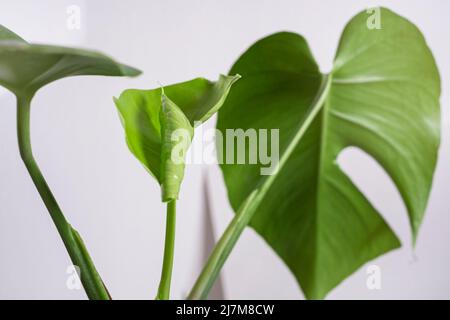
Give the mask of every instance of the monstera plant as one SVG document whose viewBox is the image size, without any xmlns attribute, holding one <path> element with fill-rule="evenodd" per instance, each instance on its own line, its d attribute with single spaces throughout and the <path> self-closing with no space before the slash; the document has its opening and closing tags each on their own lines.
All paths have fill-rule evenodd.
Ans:
<svg viewBox="0 0 450 320">
<path fill-rule="evenodd" d="M 79 267 L 81 281 L 87 294 L 90 299 L 110 299 L 109 295 L 88 253 L 78 232 L 68 223 L 54 197 L 38 166 L 33 157 L 30 138 L 30 106 L 32 98 L 39 89 L 49 83 L 65 77 L 81 75 L 128 76 L 136 76 L 141 73 L 136 69 L 118 63 L 106 56 L 96 52 L 56 46 L 30 44 L 6 28 L 0 25 L 0 84 L 14 93 L 17 98 L 17 129 L 20 154 L 29 173 L 65 245 L 73 264 Z"/>
<path fill-rule="evenodd" d="M 434 59 L 421 33 L 411 22 L 384 8 L 378 8 L 355 16 L 343 30 L 331 72 L 325 74 L 320 72 L 305 39 L 298 34 L 286 32 L 277 33 L 258 41 L 242 54 L 230 71 L 231 76 L 221 76 L 214 82 L 202 78 L 150 90 L 129 89 L 114 99 L 124 128 L 129 149 L 161 186 L 162 201 L 167 205 L 165 245 L 161 278 L 156 299 L 169 299 L 174 252 L 176 205 L 186 165 L 186 156 L 194 135 L 194 129 L 218 112 L 217 128 L 223 135 L 228 130 L 279 129 L 279 159 L 277 167 L 267 175 L 261 175 L 263 163 L 247 164 L 225 162 L 221 167 L 231 205 L 236 213 L 216 245 L 188 297 L 192 299 L 205 299 L 245 227 L 249 225 L 259 233 L 287 265 L 297 280 L 307 298 L 320 299 L 366 262 L 400 246 L 399 239 L 377 210 L 336 163 L 339 155 L 346 147 L 357 147 L 371 156 L 384 168 L 395 184 L 407 208 L 414 244 L 424 215 L 431 187 L 440 143 L 440 78 Z M 78 233 L 65 218 L 33 157 L 30 138 L 30 106 L 32 98 L 41 87 L 60 78 L 79 75 L 136 76 L 141 72 L 96 52 L 53 46 L 29 44 L 8 29 L 0 26 L 0 84 L 17 96 L 17 126 L 20 154 L 74 264 L 80 268 L 82 283 L 90 299 L 110 299 L 109 295 Z M 237 150 L 227 148 L 233 144 L 218 143 L 221 160 Z M 259 143 L 257 148 L 246 148 L 247 153 L 258 153 L 262 147 Z"/>
<path fill-rule="evenodd" d="M 240 76 L 221 76 L 216 83 L 203 78 L 197 78 L 189 81 L 151 90 L 144 90 L 130 89 L 125 91 L 115 100 L 125 131 L 127 144 L 130 150 L 161 186 L 162 201 L 167 203 L 166 230 L 163 264 L 160 283 L 156 299 L 164 300 L 169 299 L 174 250 L 176 210 L 176 205 L 185 168 L 185 158 L 194 134 L 194 128 L 207 120 L 218 111 L 223 104 L 234 82 L 238 80 Z"/>
<path fill-rule="evenodd" d="M 219 113 L 217 128 L 222 131 L 231 128 L 280 128 L 280 158 L 277 170 L 272 175 L 262 176 L 258 165 L 221 164 L 230 202 L 236 214 L 216 246 L 188 298 L 194 299 L 205 298 L 220 270 L 243 230 L 248 224 L 260 234 L 287 265 L 297 280 L 307 298 L 317 299 L 325 297 L 328 292 L 367 261 L 400 246 L 400 241 L 380 214 L 337 164 L 337 156 L 346 148 L 352 146 L 362 149 L 376 160 L 390 176 L 399 191 L 407 209 L 414 243 L 417 237 L 426 207 L 435 168 L 440 140 L 440 78 L 433 56 L 418 28 L 409 21 L 387 9 L 377 8 L 379 27 L 372 28 L 368 20 L 374 18 L 367 12 L 358 13 L 346 26 L 341 37 L 331 73 L 321 74 L 305 39 L 298 34 L 286 32 L 277 33 L 256 42 L 234 64 L 230 72 L 242 75 Z"/>
</svg>

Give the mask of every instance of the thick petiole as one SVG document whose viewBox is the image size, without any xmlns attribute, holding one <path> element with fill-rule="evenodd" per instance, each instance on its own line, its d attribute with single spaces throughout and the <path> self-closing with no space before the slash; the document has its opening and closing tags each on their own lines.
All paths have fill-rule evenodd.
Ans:
<svg viewBox="0 0 450 320">
<path fill-rule="evenodd" d="M 32 95 L 28 95 L 23 97 L 17 97 L 17 130 L 20 154 L 23 161 L 60 235 L 68 252 L 73 264 L 79 268 L 81 281 L 89 299 L 94 300 L 110 300 L 109 295 L 77 231 L 73 229 L 64 216 L 41 172 L 33 156 L 32 151 L 30 137 L 30 104 Z"/>
<path fill-rule="evenodd" d="M 160 283 L 156 300 L 168 300 L 170 297 L 170 290 L 172 271 L 173 267 L 174 249 L 175 240 L 176 218 L 176 200 L 173 200 L 167 203 L 166 229 L 165 240 L 164 253 L 163 264 Z"/>
</svg>

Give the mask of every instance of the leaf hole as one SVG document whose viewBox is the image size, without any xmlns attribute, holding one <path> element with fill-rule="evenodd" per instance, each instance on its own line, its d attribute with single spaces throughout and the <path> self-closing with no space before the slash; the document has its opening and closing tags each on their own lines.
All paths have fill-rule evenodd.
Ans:
<svg viewBox="0 0 450 320">
<path fill-rule="evenodd" d="M 347 147 L 338 155 L 337 163 L 341 169 L 351 180 L 383 217 L 388 224 L 400 239 L 403 247 L 412 247 L 412 237 L 408 219 L 407 211 L 400 194 L 395 185 L 389 176 L 374 158 L 364 151 L 356 147 Z"/>
</svg>

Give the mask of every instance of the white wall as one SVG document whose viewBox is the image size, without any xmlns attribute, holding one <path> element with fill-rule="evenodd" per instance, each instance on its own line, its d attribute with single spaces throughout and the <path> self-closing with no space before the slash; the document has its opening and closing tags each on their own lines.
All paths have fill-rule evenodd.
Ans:
<svg viewBox="0 0 450 320">
<path fill-rule="evenodd" d="M 152 299 L 155 294 L 160 274 L 164 224 L 164 208 L 160 201 L 159 187 L 127 150 L 121 126 L 111 97 L 130 87 L 145 88 L 182 81 L 201 75 L 213 79 L 228 70 L 235 59 L 254 41 L 268 34 L 282 30 L 296 31 L 306 37 L 318 62 L 324 71 L 330 69 L 339 36 L 346 22 L 360 10 L 373 5 L 385 5 L 416 23 L 424 34 L 436 58 L 442 77 L 442 99 L 443 121 L 442 146 L 429 205 L 416 248 L 412 251 L 405 209 L 392 183 L 375 162 L 358 151 L 346 151 L 339 160 L 351 177 L 381 212 L 399 235 L 405 246 L 367 264 L 377 264 L 382 270 L 382 291 L 369 291 L 366 286 L 366 267 L 362 268 L 329 294 L 329 298 L 450 298 L 450 222 L 448 192 L 450 188 L 450 116 L 449 112 L 450 50 L 448 39 L 450 32 L 450 2 L 445 0 L 423 1 L 400 0 L 392 1 L 283 1 L 239 0 L 217 1 L 117 1 L 106 0 L 88 1 L 24 1 L 0 0 L 0 22 L 30 41 L 77 45 L 101 50 L 122 61 L 141 68 L 145 73 L 137 79 L 84 77 L 66 79 L 47 86 L 36 96 L 32 110 L 32 137 L 36 157 L 63 210 L 73 225 L 80 231 L 103 278 L 115 298 Z M 19 158 L 15 133 L 15 103 L 12 94 L 2 92 L 0 98 L 0 298 L 43 298 L 72 299 L 85 298 L 83 291 L 68 290 L 66 286 L 68 257 L 46 211 Z M 172 296 L 179 299 L 185 296 L 200 268 L 203 257 L 203 226 L 201 186 L 202 170 L 208 173 L 213 201 L 213 215 L 216 235 L 220 233 L 232 216 L 219 168 L 211 166 L 204 167 L 188 166 L 178 207 L 177 246 Z M 263 240 L 251 230 L 246 230 L 225 267 L 223 280 L 226 298 L 304 298 L 291 274 Z M 81 30 L 67 30 L 66 25 L 66 7 L 73 4 L 81 6 L 82 21 Z"/>
</svg>

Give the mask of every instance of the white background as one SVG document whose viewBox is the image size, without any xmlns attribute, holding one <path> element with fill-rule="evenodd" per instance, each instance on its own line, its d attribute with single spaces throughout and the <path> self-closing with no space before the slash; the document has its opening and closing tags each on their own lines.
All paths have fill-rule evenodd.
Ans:
<svg viewBox="0 0 450 320">
<path fill-rule="evenodd" d="M 215 80 L 219 73 L 226 73 L 234 61 L 251 43 L 268 34 L 283 30 L 295 31 L 306 37 L 322 70 L 329 71 L 340 34 L 346 22 L 359 11 L 373 5 L 384 5 L 415 22 L 424 34 L 436 58 L 442 77 L 442 106 L 443 120 L 442 145 L 430 201 L 415 250 L 411 248 L 411 237 L 405 209 L 393 184 L 375 162 L 357 150 L 345 151 L 339 160 L 345 170 L 381 212 L 402 240 L 403 247 L 369 263 L 347 279 L 329 294 L 330 299 L 450 298 L 450 139 L 449 88 L 450 78 L 450 2 L 445 0 L 423 1 L 264 1 L 258 0 L 190 1 L 106 1 L 16 1 L 0 0 L 0 22 L 29 41 L 88 47 L 103 51 L 123 62 L 141 68 L 145 73 L 138 79 L 86 77 L 65 79 L 49 85 L 38 93 L 32 107 L 32 138 L 36 158 L 68 219 L 81 233 L 100 273 L 115 299 L 152 299 L 155 295 L 160 274 L 163 243 L 164 207 L 160 202 L 159 187 L 127 150 L 122 128 L 111 98 L 127 88 L 155 88 L 159 83 L 168 84 L 203 76 Z M 0 90 L 0 298 L 82 299 L 86 297 L 82 290 L 69 290 L 66 286 L 69 258 L 43 205 L 19 157 L 15 132 L 15 99 L 10 93 Z M 207 171 L 213 202 L 214 231 L 218 236 L 232 216 L 221 175 L 217 166 L 188 166 L 179 203 L 175 263 L 172 291 L 173 298 L 185 297 L 200 269 L 204 255 L 204 217 L 202 211 L 202 178 Z M 249 229 L 245 231 L 225 266 L 223 276 L 224 298 L 248 298 L 303 299 L 302 294 L 290 272 L 259 236 Z M 382 290 L 368 290 L 366 269 L 374 263 L 381 268 Z M 81 30 L 68 30 L 66 8 L 73 3 L 81 8 Z M 214 126 L 214 119 L 207 126 Z"/>
</svg>

